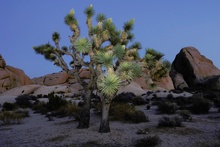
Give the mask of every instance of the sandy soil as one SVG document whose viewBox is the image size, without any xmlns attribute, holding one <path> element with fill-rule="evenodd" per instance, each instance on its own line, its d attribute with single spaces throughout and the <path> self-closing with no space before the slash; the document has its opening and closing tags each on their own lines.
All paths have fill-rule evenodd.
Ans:
<svg viewBox="0 0 220 147">
<path fill-rule="evenodd" d="M 63 146 L 68 147 L 94 146 L 125 147 L 132 147 L 137 139 L 144 138 L 148 136 L 158 135 L 163 142 L 158 146 L 163 147 L 189 147 L 220 146 L 220 113 L 218 113 L 216 108 L 212 108 L 209 114 L 205 115 L 192 115 L 192 122 L 183 122 L 184 127 L 176 128 L 171 128 L 161 129 L 157 128 L 158 119 L 164 116 L 156 114 L 156 106 L 152 106 L 150 110 L 146 110 L 144 106 L 138 106 L 138 109 L 143 110 L 149 118 L 150 122 L 135 124 L 131 123 L 115 122 L 110 122 L 111 132 L 103 134 L 99 133 L 98 132 L 100 121 L 100 116 L 96 114 L 91 110 L 91 121 L 89 129 L 76 129 L 78 123 L 72 118 L 55 118 L 54 121 L 50 121 L 43 115 L 37 114 L 30 110 L 29 109 L 30 117 L 24 119 L 23 123 L 18 125 L 0 125 L 0 146 L 3 147 L 59 147 Z M 147 130 L 146 134 L 136 134 L 140 130 L 146 130 Z"/>
</svg>

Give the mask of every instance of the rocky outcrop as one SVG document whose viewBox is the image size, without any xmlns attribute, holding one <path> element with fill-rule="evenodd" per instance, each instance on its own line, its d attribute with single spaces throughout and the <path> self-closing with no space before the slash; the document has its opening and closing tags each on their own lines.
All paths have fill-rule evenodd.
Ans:
<svg viewBox="0 0 220 147">
<path fill-rule="evenodd" d="M 32 82 L 36 84 L 48 86 L 63 84 L 68 81 L 69 77 L 67 73 L 63 71 L 57 73 L 47 74 L 47 75 L 35 78 L 32 79 Z"/>
<path fill-rule="evenodd" d="M 75 84 L 77 82 L 74 77 L 75 76 L 70 76 L 67 72 L 63 71 L 60 71 L 60 72 L 49 74 L 48 74 L 44 76 L 33 78 L 32 81 L 34 84 L 44 85 L 46 86 L 50 86 L 63 84 L 67 83 L 65 84 Z M 90 79 L 90 71 L 88 69 L 82 68 L 81 70 L 80 68 L 79 74 L 80 78 L 82 78 L 84 80 Z M 70 71 L 70 72 L 74 72 L 72 71 L 74 70 Z"/>
<path fill-rule="evenodd" d="M 135 82 L 131 82 L 130 84 L 124 87 L 120 88 L 117 94 L 117 95 L 121 93 L 125 93 L 130 92 L 136 95 L 137 96 L 141 96 L 141 95 L 146 93 L 146 91 L 142 89 L 142 87 L 140 85 Z"/>
<path fill-rule="evenodd" d="M 6 63 L 2 56 L 0 54 L 0 93 L 4 92 L 5 91 L 13 88 L 19 86 L 32 84 L 32 83 L 29 77 L 25 74 L 23 70 L 10 66 L 6 65 Z"/>
<path fill-rule="evenodd" d="M 170 90 L 174 89 L 174 87 L 171 77 L 167 74 L 168 75 L 162 78 L 158 81 L 156 83 L 157 87 L 160 87 L 165 89 L 166 90 Z"/>
<path fill-rule="evenodd" d="M 27 94 L 35 95 L 36 96 L 41 95 L 43 97 L 44 95 L 48 95 L 49 93 L 54 92 L 55 94 L 59 94 L 63 96 L 64 97 L 71 97 L 75 95 L 75 96 L 79 95 L 79 91 L 78 90 L 65 85 L 48 86 L 40 85 L 25 85 L 23 86 L 15 87 L 15 88 L 5 91 L 4 93 L 0 94 L 0 97 L 5 96 L 17 96 Z"/>
<path fill-rule="evenodd" d="M 172 64 L 172 68 L 170 72 L 170 75 L 173 81 L 175 89 L 176 88 L 182 89 L 187 87 L 193 87 L 202 86 L 206 87 L 209 82 L 212 78 L 210 77 L 216 77 L 214 76 L 220 75 L 220 72 L 218 68 L 214 65 L 212 61 L 208 59 L 204 56 L 200 54 L 200 53 L 196 48 L 192 47 L 185 47 L 177 54 L 175 59 Z M 217 84 L 213 83 L 211 84 L 215 85 Z M 213 89 L 214 87 L 217 88 L 214 85 Z M 213 88 L 212 87 L 208 87 L 211 88 Z"/>
</svg>

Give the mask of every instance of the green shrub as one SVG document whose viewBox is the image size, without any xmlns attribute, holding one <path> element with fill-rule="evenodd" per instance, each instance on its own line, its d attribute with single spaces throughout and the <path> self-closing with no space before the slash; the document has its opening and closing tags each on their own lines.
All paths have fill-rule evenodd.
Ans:
<svg viewBox="0 0 220 147">
<path fill-rule="evenodd" d="M 19 107 L 24 108 L 31 108 L 33 105 L 34 104 L 30 101 L 35 101 L 36 103 L 37 99 L 35 96 L 24 94 L 26 95 L 22 95 L 18 96 L 15 100 L 16 100 L 16 103 Z"/>
<path fill-rule="evenodd" d="M 146 100 L 140 97 L 136 97 L 132 100 L 132 104 L 137 105 L 144 105 L 148 102 Z"/>
<path fill-rule="evenodd" d="M 21 123 L 23 119 L 22 115 L 16 112 L 12 111 L 4 111 L 0 112 L 0 122 L 1 120 L 3 124 L 6 125 L 15 124 L 13 123 L 19 124 Z"/>
<path fill-rule="evenodd" d="M 192 106 L 190 108 L 191 112 L 195 114 L 204 114 L 208 113 L 211 106 L 210 102 L 208 102 L 210 101 L 204 98 L 193 98 L 192 102 Z"/>
<path fill-rule="evenodd" d="M 144 114 L 144 112 L 134 109 L 136 108 L 132 105 L 130 105 L 126 103 L 112 103 L 110 110 L 110 115 L 114 121 L 115 120 L 129 122 L 138 123 L 142 122 L 146 122 L 148 121 L 148 117 Z"/>
<path fill-rule="evenodd" d="M 4 110 L 9 111 L 11 111 L 16 109 L 17 108 L 16 104 L 12 104 L 12 103 L 5 102 L 3 105 L 3 110 L 6 111 Z"/>
<path fill-rule="evenodd" d="M 127 93 L 124 92 L 122 93 L 121 93 L 114 98 L 113 101 L 114 102 L 125 103 L 133 101 L 132 100 L 135 96 L 136 95 L 130 92 L 125 92 Z"/>
<path fill-rule="evenodd" d="M 168 94 L 167 97 L 168 101 L 169 100 L 175 99 L 174 98 L 173 94 Z"/>
<path fill-rule="evenodd" d="M 176 103 L 166 102 L 161 102 L 159 103 L 158 103 L 157 107 L 158 107 L 157 111 L 163 114 L 175 114 L 177 109 L 177 107 Z"/>
<path fill-rule="evenodd" d="M 137 110 L 127 116 L 129 118 L 130 117 L 131 118 L 131 122 L 136 123 L 147 122 L 148 120 L 149 122 L 148 117 L 147 118 L 143 111 Z"/>
<path fill-rule="evenodd" d="M 61 107 L 60 106 L 59 110 L 54 113 L 56 115 L 60 117 L 64 117 L 66 116 L 73 117 L 78 121 L 79 121 L 82 108 L 76 105 L 71 103 L 72 102 L 69 102 L 67 103 Z"/>
<path fill-rule="evenodd" d="M 179 109 L 186 109 L 189 105 L 190 103 L 189 98 L 183 97 L 184 96 L 180 96 L 175 99 L 175 103 L 181 108 Z"/>
<path fill-rule="evenodd" d="M 64 106 L 67 102 L 67 101 L 56 95 L 55 96 L 53 91 L 52 93 L 48 94 L 49 102 L 47 104 L 47 108 L 52 111 L 57 110 L 62 106 Z"/>
<path fill-rule="evenodd" d="M 163 116 L 160 120 L 159 118 L 158 127 L 172 127 L 170 128 L 175 127 L 182 127 L 183 126 L 182 123 L 182 119 L 181 118 L 177 116 L 171 117 L 164 116 L 164 118 Z"/>
<path fill-rule="evenodd" d="M 181 110 L 178 114 L 181 116 L 184 121 L 191 121 L 192 119 L 190 111 L 186 110 Z"/>
<path fill-rule="evenodd" d="M 42 101 L 43 102 L 39 102 L 34 105 L 33 106 L 32 108 L 36 113 L 47 114 L 47 113 L 49 110 L 47 108 L 47 104 L 46 103 Z"/>
<path fill-rule="evenodd" d="M 154 147 L 160 144 L 161 142 L 161 138 L 160 140 L 159 136 L 155 136 L 157 135 L 153 136 L 149 136 L 145 138 L 137 140 L 135 144 L 135 147 Z"/>
</svg>

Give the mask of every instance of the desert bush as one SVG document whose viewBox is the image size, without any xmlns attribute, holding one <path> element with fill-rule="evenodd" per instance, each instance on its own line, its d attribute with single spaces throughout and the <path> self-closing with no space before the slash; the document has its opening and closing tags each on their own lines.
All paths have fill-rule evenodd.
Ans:
<svg viewBox="0 0 220 147">
<path fill-rule="evenodd" d="M 39 102 L 33 105 L 32 110 L 34 110 L 36 113 L 47 114 L 47 113 L 49 110 L 47 108 L 47 104 L 46 103 L 42 101 L 43 102 Z"/>
<path fill-rule="evenodd" d="M 164 116 L 164 118 L 163 116 L 160 120 L 159 118 L 158 127 L 172 127 L 170 128 L 175 127 L 182 127 L 183 126 L 182 123 L 182 119 L 181 118 L 177 116 L 171 117 Z"/>
<path fill-rule="evenodd" d="M 110 110 L 110 115 L 113 121 L 114 120 L 129 122 L 138 123 L 142 122 L 146 122 L 148 121 L 148 117 L 143 113 L 145 112 L 140 111 L 135 109 L 135 106 L 127 104 L 128 103 L 119 104 L 121 103 L 112 103 Z"/>
<path fill-rule="evenodd" d="M 19 109 L 14 112 L 16 113 L 22 117 L 22 118 L 31 116 L 29 115 L 29 111 L 27 110 L 26 110 Z"/>
<path fill-rule="evenodd" d="M 175 114 L 177 109 L 177 107 L 176 103 L 166 102 L 167 101 L 163 102 L 163 101 L 159 103 L 158 103 L 157 107 L 158 107 L 157 111 L 160 113 L 165 114 Z"/>
<path fill-rule="evenodd" d="M 167 97 L 168 100 L 172 100 L 174 98 L 173 94 L 168 94 Z"/>
<path fill-rule="evenodd" d="M 135 144 L 135 147 L 154 147 L 160 144 L 161 142 L 161 138 L 160 140 L 159 136 L 155 136 L 157 135 L 153 136 L 149 136 L 145 138 L 137 140 Z"/>
<path fill-rule="evenodd" d="M 144 105 L 148 102 L 146 100 L 140 97 L 134 97 L 136 98 L 132 99 L 132 104 L 137 105 Z"/>
<path fill-rule="evenodd" d="M 183 97 L 184 96 L 180 96 L 175 99 L 175 103 L 181 108 L 179 109 L 186 109 L 190 103 L 189 98 Z"/>
<path fill-rule="evenodd" d="M 183 121 L 191 121 L 192 119 L 190 111 L 186 110 L 182 110 L 177 113 L 182 117 Z"/>
<path fill-rule="evenodd" d="M 114 102 L 125 103 L 133 101 L 132 100 L 135 96 L 136 95 L 130 92 L 123 93 L 125 92 L 121 93 L 114 98 L 113 101 Z"/>
<path fill-rule="evenodd" d="M 128 118 L 128 122 L 130 118 L 131 120 L 130 121 L 134 123 L 138 123 L 150 121 L 148 120 L 148 116 L 147 118 L 143 111 L 137 110 L 135 111 L 134 112 L 130 114 L 128 112 L 128 115 L 126 117 Z"/>
<path fill-rule="evenodd" d="M 192 100 L 192 106 L 190 108 L 191 112 L 195 114 L 204 114 L 208 113 L 211 106 L 210 101 L 204 98 L 198 98 L 194 97 Z"/>
<path fill-rule="evenodd" d="M 59 108 L 59 110 L 53 113 L 55 116 L 64 117 L 68 116 L 70 117 L 74 117 L 78 122 L 80 118 L 80 113 L 82 108 L 76 105 L 71 103 L 72 102 L 67 102 L 67 103 Z"/>
<path fill-rule="evenodd" d="M 56 95 L 55 96 L 53 91 L 52 93 L 48 94 L 49 102 L 47 104 L 47 108 L 52 111 L 57 110 L 62 106 L 64 106 L 67 102 L 67 101 L 60 97 Z"/>
<path fill-rule="evenodd" d="M 20 124 L 21 123 L 23 119 L 22 115 L 16 112 L 12 111 L 4 111 L 0 112 L 0 121 L 2 121 L 3 125 L 18 124 Z"/>
<path fill-rule="evenodd" d="M 37 99 L 35 96 L 24 94 L 26 95 L 21 95 L 16 98 L 15 97 L 16 103 L 17 105 L 22 108 L 31 108 L 33 105 L 34 104 L 30 101 L 35 101 L 36 103 Z"/>
<path fill-rule="evenodd" d="M 37 97 L 38 98 L 43 98 L 43 95 L 42 94 L 38 94 Z"/>
<path fill-rule="evenodd" d="M 12 103 L 5 102 L 3 105 L 3 110 L 6 111 L 11 111 L 16 109 L 17 108 L 16 104 L 12 104 Z"/>
<path fill-rule="evenodd" d="M 215 106 L 218 108 L 220 108 L 220 98 L 215 98 L 213 102 L 214 102 Z"/>
</svg>

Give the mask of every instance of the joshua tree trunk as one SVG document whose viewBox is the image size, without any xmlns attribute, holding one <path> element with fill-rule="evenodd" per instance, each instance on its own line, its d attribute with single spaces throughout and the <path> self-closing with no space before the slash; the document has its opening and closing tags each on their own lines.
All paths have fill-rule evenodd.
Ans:
<svg viewBox="0 0 220 147">
<path fill-rule="evenodd" d="M 110 132 L 109 121 L 109 116 L 110 102 L 106 102 L 105 100 L 102 100 L 102 115 L 101 122 L 99 130 L 100 133 L 106 133 Z"/>
<path fill-rule="evenodd" d="M 83 96 L 84 102 L 83 107 L 81 111 L 79 124 L 77 128 L 82 129 L 89 128 L 90 118 L 90 108 L 91 100 L 92 90 L 90 89 L 86 90 L 85 93 L 84 98 Z"/>
</svg>

